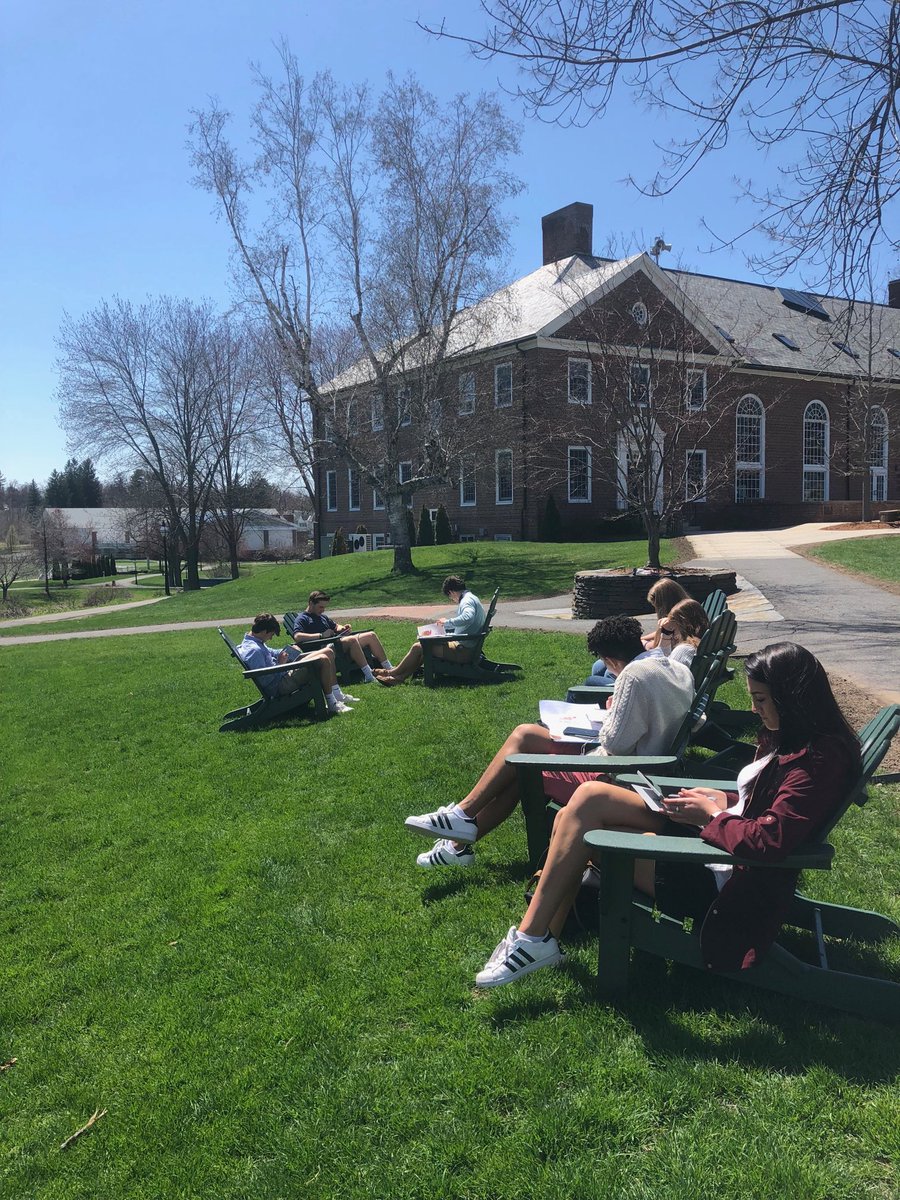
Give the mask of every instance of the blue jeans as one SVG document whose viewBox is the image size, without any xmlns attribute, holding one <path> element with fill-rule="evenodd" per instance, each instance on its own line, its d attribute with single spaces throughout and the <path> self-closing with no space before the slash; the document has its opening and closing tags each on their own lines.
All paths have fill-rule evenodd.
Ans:
<svg viewBox="0 0 900 1200">
<path fill-rule="evenodd" d="M 606 668 L 604 660 L 598 659 L 593 665 L 591 674 L 584 682 L 584 686 L 607 687 L 613 686 L 615 682 L 615 676 L 610 673 Z"/>
</svg>

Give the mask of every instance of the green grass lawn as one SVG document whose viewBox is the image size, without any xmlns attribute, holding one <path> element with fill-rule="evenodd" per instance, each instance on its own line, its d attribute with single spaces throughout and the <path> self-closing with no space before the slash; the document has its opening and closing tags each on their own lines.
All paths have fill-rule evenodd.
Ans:
<svg viewBox="0 0 900 1200">
<path fill-rule="evenodd" d="M 245 735 L 217 734 L 223 712 L 253 695 L 212 630 L 12 648 L 0 654 L 4 688 L 2 839 L 0 843 L 0 1063 L 19 1060 L 0 1074 L 0 1196 L 33 1200 L 92 1198 L 514 1200 L 529 1197 L 635 1200 L 884 1200 L 897 1195 L 898 1127 L 895 1082 L 900 1050 L 897 1032 L 642 958 L 633 965 L 633 999 L 624 1012 L 598 1005 L 590 997 L 596 949 L 592 939 L 570 946 L 570 965 L 491 993 L 476 993 L 472 976 L 522 909 L 525 831 L 517 815 L 484 845 L 469 872 L 425 874 L 412 861 L 426 844 L 403 831 L 403 817 L 462 796 L 509 729 L 586 672 L 590 655 L 574 635 L 497 630 L 491 652 L 526 668 L 520 681 L 476 688 L 364 687 L 354 715 L 315 725 L 302 721 Z M 900 917 L 895 875 L 900 844 L 895 789 L 877 788 L 867 809 L 851 814 L 837 832 L 836 870 L 810 879 L 810 890 Z M 396 657 L 412 638 L 412 624 L 384 623 L 388 650 Z M 65 1153 L 58 1147 L 98 1109 L 108 1114 Z M 900 971 L 900 946 L 880 953 L 887 970 Z"/>
<path fill-rule="evenodd" d="M 807 553 L 828 565 L 832 565 L 871 577 L 875 581 L 886 581 L 900 585 L 900 536 L 886 535 L 844 540 L 820 545 L 810 548 Z"/>
<path fill-rule="evenodd" d="M 646 560 L 646 543 L 641 540 L 603 543 L 481 543 L 419 548 L 413 551 L 416 572 L 412 576 L 392 577 L 393 551 L 342 556 L 298 564 L 251 564 L 248 575 L 208 589 L 173 596 L 163 604 L 62 622 L 58 629 L 91 629 L 249 616 L 261 611 L 282 612 L 305 607 L 309 593 L 316 587 L 331 592 L 334 609 L 374 605 L 434 603 L 437 609 L 445 604 L 439 586 L 448 573 L 462 574 L 471 588 L 485 598 L 500 586 L 502 598 L 550 596 L 572 591 L 574 572 L 592 568 L 642 565 Z M 28 627 L 8 626 L 0 630 L 0 637 L 28 631 Z M 671 560 L 671 545 L 663 543 L 663 558 Z M 42 632 L 56 632 L 55 623 L 42 625 Z"/>
</svg>

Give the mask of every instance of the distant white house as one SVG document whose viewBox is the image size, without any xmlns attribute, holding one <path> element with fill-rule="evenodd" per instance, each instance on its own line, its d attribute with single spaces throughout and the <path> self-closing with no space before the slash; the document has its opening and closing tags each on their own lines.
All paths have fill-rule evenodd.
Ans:
<svg viewBox="0 0 900 1200">
<path fill-rule="evenodd" d="M 267 550 L 280 551 L 305 550 L 312 530 L 312 518 L 303 518 L 299 521 L 286 519 L 273 509 L 255 509 L 248 513 L 241 540 L 242 548 L 251 553 Z"/>
</svg>

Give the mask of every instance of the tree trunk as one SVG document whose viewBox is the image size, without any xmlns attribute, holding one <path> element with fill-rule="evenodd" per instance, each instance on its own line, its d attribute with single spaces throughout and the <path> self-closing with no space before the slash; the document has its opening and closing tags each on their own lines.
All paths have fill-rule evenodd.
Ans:
<svg viewBox="0 0 900 1200">
<path fill-rule="evenodd" d="M 200 586 L 199 577 L 199 547 L 195 544 L 186 546 L 186 581 L 184 585 L 184 591 L 195 590 L 199 590 Z"/>
<path fill-rule="evenodd" d="M 660 558 L 660 524 L 658 514 L 644 514 L 644 521 L 647 538 L 647 566 L 657 569 L 661 567 Z"/>
<path fill-rule="evenodd" d="M 392 574 L 412 574 L 415 570 L 411 553 L 404 499 L 400 494 L 384 495 L 385 503 L 394 551 Z"/>
<path fill-rule="evenodd" d="M 231 578 L 236 581 L 239 577 L 239 563 L 237 549 L 237 542 L 232 539 L 229 542 L 229 551 Z"/>
</svg>

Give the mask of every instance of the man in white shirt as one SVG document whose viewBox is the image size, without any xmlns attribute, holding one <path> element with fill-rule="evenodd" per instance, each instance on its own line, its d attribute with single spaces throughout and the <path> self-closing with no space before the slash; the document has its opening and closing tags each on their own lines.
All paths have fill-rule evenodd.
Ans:
<svg viewBox="0 0 900 1200">
<path fill-rule="evenodd" d="M 595 657 L 602 657 L 616 678 L 608 716 L 598 736 L 600 745 L 592 754 L 625 756 L 631 754 L 649 755 L 666 753 L 693 700 L 694 686 L 690 670 L 656 651 L 644 651 L 639 621 L 621 615 L 598 622 L 588 634 L 588 648 Z M 475 860 L 472 844 L 503 822 L 515 809 L 519 799 L 515 771 L 505 760 L 512 754 L 578 754 L 584 744 L 554 741 L 543 725 L 519 725 L 510 735 L 470 793 L 460 803 L 406 819 L 405 825 L 413 832 L 436 838 L 435 845 L 416 859 L 419 867 L 468 866 Z M 545 772 L 545 790 L 556 799 L 565 803 L 580 783 L 602 773 L 602 756 L 590 772 Z"/>
</svg>

